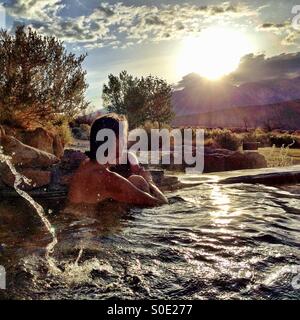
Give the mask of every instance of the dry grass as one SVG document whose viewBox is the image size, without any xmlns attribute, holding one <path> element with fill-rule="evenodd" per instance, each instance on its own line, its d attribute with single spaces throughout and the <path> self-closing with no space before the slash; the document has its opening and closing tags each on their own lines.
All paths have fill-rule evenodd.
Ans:
<svg viewBox="0 0 300 320">
<path fill-rule="evenodd" d="M 262 155 L 264 155 L 267 161 L 268 165 L 268 167 L 280 167 L 294 165 L 300 164 L 300 149 L 291 149 L 287 147 L 278 148 L 273 146 L 273 147 L 260 148 L 259 151 Z"/>
</svg>

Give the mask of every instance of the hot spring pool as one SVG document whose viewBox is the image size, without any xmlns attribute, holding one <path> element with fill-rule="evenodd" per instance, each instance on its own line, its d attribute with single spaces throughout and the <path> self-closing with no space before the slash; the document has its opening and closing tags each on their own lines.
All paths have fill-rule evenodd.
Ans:
<svg viewBox="0 0 300 320">
<path fill-rule="evenodd" d="M 0 291 L 1 298 L 30 299 L 153 299 L 295 299 L 300 299 L 300 196 L 271 187 L 241 184 L 229 185 L 220 185 L 216 183 L 205 183 L 198 186 L 169 194 L 171 204 L 160 208 L 146 209 L 131 209 L 128 213 L 98 212 L 98 216 L 75 218 L 71 215 L 59 213 L 51 204 L 47 204 L 48 217 L 56 230 L 58 241 L 51 260 L 55 267 L 49 265 L 45 258 L 45 248 L 52 239 L 31 207 L 22 200 L 2 200 L 0 204 L 0 264 L 6 267 L 7 275 L 7 291 Z"/>
</svg>

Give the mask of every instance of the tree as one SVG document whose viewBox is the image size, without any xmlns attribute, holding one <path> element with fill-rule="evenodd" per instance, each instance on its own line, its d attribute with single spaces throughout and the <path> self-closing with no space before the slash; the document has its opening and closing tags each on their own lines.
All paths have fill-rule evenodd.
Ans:
<svg viewBox="0 0 300 320">
<path fill-rule="evenodd" d="M 84 93 L 87 87 L 85 80 L 86 72 L 82 70 L 82 63 L 86 57 L 84 54 L 77 57 L 73 54 L 67 53 L 62 42 L 53 37 L 46 37 L 38 34 L 30 28 L 26 30 L 24 26 L 19 26 L 13 35 L 4 30 L 0 30 L 0 122 L 24 128 L 33 127 L 44 125 L 70 119 L 85 109 L 89 105 L 85 100 Z"/>
<path fill-rule="evenodd" d="M 130 128 L 135 128 L 143 124 L 147 121 L 156 122 L 160 124 L 166 124 L 170 122 L 174 116 L 171 103 L 172 91 L 172 87 L 165 81 L 157 77 L 151 76 L 138 78 L 128 74 L 126 71 L 123 71 L 117 76 L 110 74 L 108 84 L 103 85 L 103 93 L 102 95 L 104 107 L 110 112 L 126 115 L 129 121 Z"/>
</svg>

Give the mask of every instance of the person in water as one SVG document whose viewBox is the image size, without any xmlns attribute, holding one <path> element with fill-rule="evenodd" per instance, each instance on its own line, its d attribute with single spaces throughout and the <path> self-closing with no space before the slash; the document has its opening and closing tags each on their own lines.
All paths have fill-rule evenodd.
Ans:
<svg viewBox="0 0 300 320">
<path fill-rule="evenodd" d="M 114 200 L 118 202 L 141 206 L 156 206 L 166 204 L 169 202 L 161 191 L 155 186 L 150 173 L 140 166 L 135 156 L 124 149 L 124 142 L 128 134 L 128 125 L 126 117 L 111 113 L 103 116 L 95 120 L 91 127 L 90 142 L 90 151 L 86 153 L 90 159 L 84 161 L 74 175 L 71 182 L 68 197 L 69 202 L 73 204 L 97 204 L 109 200 Z M 96 140 L 98 132 L 103 129 L 111 129 L 114 133 L 116 137 L 115 154 L 115 158 L 105 164 L 100 164 L 96 158 L 98 148 L 106 142 Z M 119 161 L 125 157 L 127 161 Z"/>
</svg>

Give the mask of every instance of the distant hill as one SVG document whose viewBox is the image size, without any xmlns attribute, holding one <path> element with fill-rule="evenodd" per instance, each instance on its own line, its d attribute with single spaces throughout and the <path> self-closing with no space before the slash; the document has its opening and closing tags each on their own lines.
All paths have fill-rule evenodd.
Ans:
<svg viewBox="0 0 300 320">
<path fill-rule="evenodd" d="M 174 123 L 176 125 L 195 125 L 211 127 L 246 127 L 244 126 L 253 127 L 265 125 L 268 123 L 272 126 L 276 127 L 290 129 L 300 129 L 300 77 L 296 77 L 291 79 L 276 79 L 245 83 L 240 85 L 234 85 L 229 78 L 218 81 L 210 81 L 201 77 L 196 74 L 189 74 L 183 78 L 178 85 L 179 89 L 174 91 L 172 99 L 173 106 L 176 116 Z"/>
<path fill-rule="evenodd" d="M 178 126 L 197 126 L 214 128 L 212 127 L 232 127 L 243 128 L 247 126 L 248 128 L 269 126 L 272 128 L 278 128 L 290 130 L 295 130 L 300 129 L 300 99 L 297 100 L 266 105 L 248 106 L 237 107 L 222 109 L 211 112 L 205 112 L 196 114 L 176 116 L 175 120 L 173 121 L 173 125 Z"/>
<path fill-rule="evenodd" d="M 225 79 L 221 81 L 210 81 L 203 78 L 196 74 L 190 74 L 185 76 L 179 85 L 182 89 L 176 90 L 173 94 L 172 101 L 174 110 L 177 116 L 181 116 L 193 114 L 212 112 L 219 110 L 227 109 L 235 107 L 267 105 L 272 104 L 300 99 L 300 77 L 289 79 L 283 79 L 265 80 L 256 82 L 246 83 L 239 85 L 233 85 L 229 79 Z"/>
</svg>

